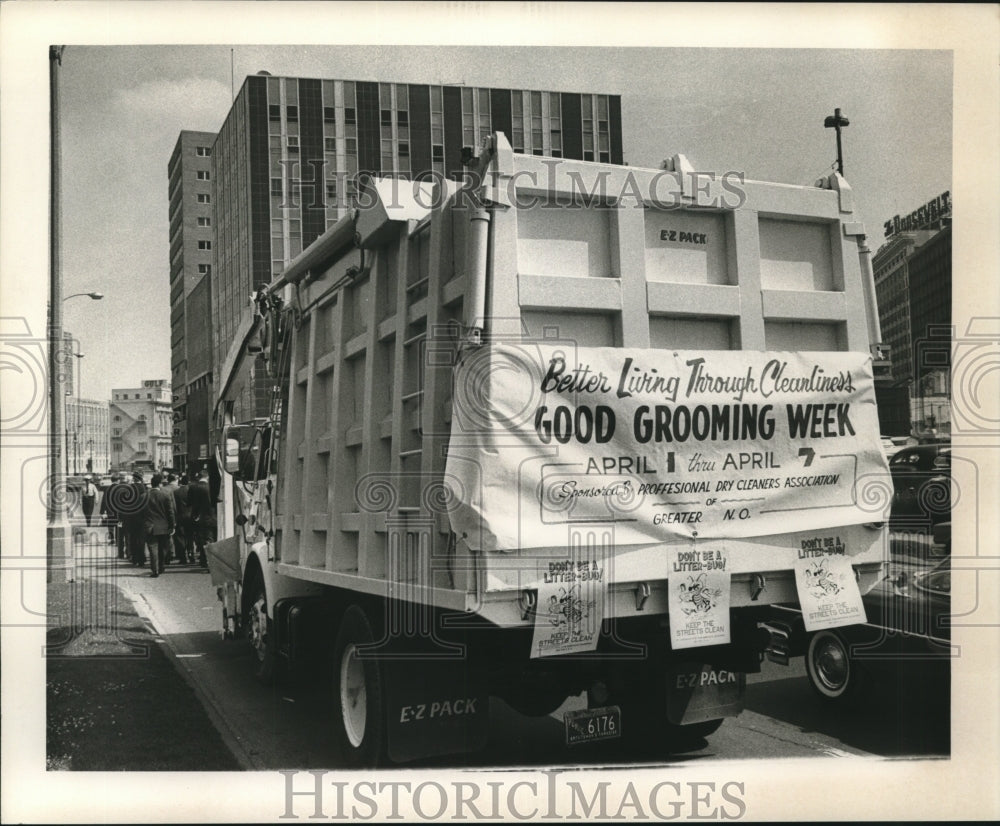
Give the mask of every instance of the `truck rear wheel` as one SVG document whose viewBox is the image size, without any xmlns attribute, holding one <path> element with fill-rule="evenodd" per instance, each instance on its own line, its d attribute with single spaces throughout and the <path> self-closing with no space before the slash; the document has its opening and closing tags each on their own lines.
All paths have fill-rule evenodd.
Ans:
<svg viewBox="0 0 1000 826">
<path fill-rule="evenodd" d="M 386 762 L 385 693 L 381 669 L 378 660 L 364 657 L 360 650 L 376 641 L 375 633 L 366 613 L 358 605 L 351 605 L 342 617 L 334 646 L 334 677 L 335 707 L 333 726 L 336 741 L 344 758 L 351 767 L 376 767 Z"/>
</svg>

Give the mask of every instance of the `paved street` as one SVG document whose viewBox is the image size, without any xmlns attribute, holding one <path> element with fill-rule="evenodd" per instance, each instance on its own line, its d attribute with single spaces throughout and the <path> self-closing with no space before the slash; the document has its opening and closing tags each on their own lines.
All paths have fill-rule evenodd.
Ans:
<svg viewBox="0 0 1000 826">
<path fill-rule="evenodd" d="M 166 574 L 153 580 L 148 571 L 116 559 L 112 545 L 89 543 L 77 559 L 76 575 L 116 584 L 155 630 L 170 659 L 188 677 L 228 746 L 244 768 L 335 768 L 342 764 L 323 722 L 332 706 L 326 681 L 318 677 L 270 689 L 255 682 L 250 675 L 249 651 L 243 642 L 222 640 L 219 605 L 208 572 L 196 566 L 168 566 Z M 765 663 L 762 673 L 748 677 L 747 710 L 737 718 L 728 720 L 709 740 L 695 743 L 691 750 L 662 757 L 674 761 L 865 755 L 889 756 L 948 753 L 947 696 L 931 695 L 934 705 L 927 707 L 924 693 L 903 692 L 904 677 L 891 682 L 861 711 L 850 713 L 829 710 L 809 689 L 800 658 L 787 667 Z M 488 766 L 634 763 L 612 741 L 573 748 L 564 746 L 560 711 L 544 719 L 523 717 L 498 700 L 491 701 L 490 743 L 484 752 L 461 758 L 442 758 L 422 763 L 426 766 Z M 582 705 L 577 698 L 563 708 Z M 91 531 L 96 538 L 103 538 L 103 532 Z"/>
</svg>

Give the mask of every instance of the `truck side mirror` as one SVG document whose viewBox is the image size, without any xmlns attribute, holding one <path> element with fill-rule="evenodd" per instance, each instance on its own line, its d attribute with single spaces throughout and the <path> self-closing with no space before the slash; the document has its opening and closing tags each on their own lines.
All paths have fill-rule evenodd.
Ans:
<svg viewBox="0 0 1000 826">
<path fill-rule="evenodd" d="M 224 470 L 237 480 L 246 482 L 259 481 L 267 477 L 271 461 L 270 442 L 271 428 L 248 424 L 230 426 L 226 428 L 224 442 Z"/>
<path fill-rule="evenodd" d="M 237 475 L 240 467 L 240 440 L 237 438 L 232 438 L 227 436 L 225 442 L 224 465 L 226 472 L 233 475 Z"/>
</svg>

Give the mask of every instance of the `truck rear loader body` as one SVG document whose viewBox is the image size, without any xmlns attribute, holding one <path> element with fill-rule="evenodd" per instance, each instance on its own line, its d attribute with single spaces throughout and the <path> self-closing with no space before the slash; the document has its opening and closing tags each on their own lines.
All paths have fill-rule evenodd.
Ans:
<svg viewBox="0 0 1000 826">
<path fill-rule="evenodd" d="M 266 680 L 313 657 L 331 661 L 335 693 L 330 730 L 351 764 L 374 764 L 479 748 L 485 741 L 490 697 L 499 697 L 523 714 L 548 715 L 573 698 L 563 720 L 568 744 L 618 737 L 657 743 L 665 753 L 685 739 L 707 735 L 741 709 L 746 673 L 756 671 L 771 637 L 761 625 L 772 603 L 801 604 L 815 627 L 865 621 L 856 604 L 879 578 L 885 545 L 886 470 L 872 388 L 870 348 L 879 338 L 870 267 L 848 184 L 837 173 L 809 188 L 695 171 L 682 155 L 657 170 L 517 155 L 498 133 L 484 145 L 464 183 L 375 179 L 359 193 L 358 204 L 259 292 L 222 369 L 218 407 L 223 473 L 219 539 L 208 555 L 228 634 L 249 639 L 258 676 Z M 232 420 L 251 358 L 255 386 L 268 388 L 270 413 L 253 421 Z"/>
</svg>

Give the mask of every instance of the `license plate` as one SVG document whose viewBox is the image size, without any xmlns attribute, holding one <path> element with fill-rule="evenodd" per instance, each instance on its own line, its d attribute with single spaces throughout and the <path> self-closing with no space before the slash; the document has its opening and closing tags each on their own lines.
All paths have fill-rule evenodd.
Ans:
<svg viewBox="0 0 1000 826">
<path fill-rule="evenodd" d="M 567 745 L 574 745 L 601 740 L 616 738 L 621 735 L 621 712 L 619 706 L 608 706 L 599 708 L 565 712 L 564 721 Z"/>
</svg>

